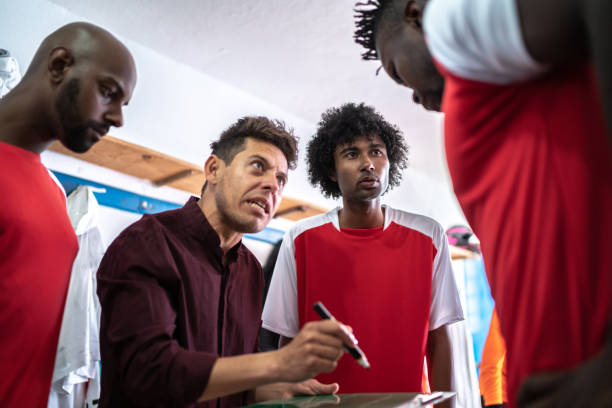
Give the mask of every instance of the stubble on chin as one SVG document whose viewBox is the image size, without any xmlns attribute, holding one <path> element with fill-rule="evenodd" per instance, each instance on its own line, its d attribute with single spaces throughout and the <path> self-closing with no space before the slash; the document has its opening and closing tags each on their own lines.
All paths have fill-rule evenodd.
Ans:
<svg viewBox="0 0 612 408">
<path fill-rule="evenodd" d="M 69 149 L 75 152 L 80 153 L 86 152 L 94 144 L 88 138 L 88 130 L 92 125 L 89 123 L 85 123 L 80 116 L 78 109 L 78 96 L 80 92 L 80 83 L 77 78 L 73 78 L 65 86 L 55 103 L 55 108 L 59 118 L 62 128 L 62 132 L 64 133 L 62 143 Z"/>
<path fill-rule="evenodd" d="M 220 183 L 215 194 L 215 201 L 221 222 L 235 231 L 241 233 L 255 233 L 264 228 L 259 229 L 257 220 L 252 220 L 246 215 L 241 218 L 240 209 L 238 209 L 233 213 L 229 210 L 231 207 L 224 194 L 224 189 Z"/>
</svg>

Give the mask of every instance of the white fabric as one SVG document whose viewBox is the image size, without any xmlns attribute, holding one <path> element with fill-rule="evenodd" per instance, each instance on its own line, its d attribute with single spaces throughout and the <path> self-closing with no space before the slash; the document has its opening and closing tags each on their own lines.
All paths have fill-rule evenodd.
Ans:
<svg viewBox="0 0 612 408">
<path fill-rule="evenodd" d="M 268 330 L 278 333 L 286 337 L 295 337 L 299 330 L 299 319 L 297 307 L 297 279 L 294 242 L 299 235 L 308 230 L 331 222 L 340 231 L 338 216 L 339 207 L 327 213 L 308 218 L 298 222 L 285 234 L 275 267 L 262 317 L 262 326 Z M 385 215 L 384 230 L 393 222 L 417 231 L 432 238 L 433 243 L 437 251 L 433 264 L 432 287 L 429 322 L 429 330 L 433 330 L 447 324 L 463 320 L 463 313 L 451 264 L 447 239 L 443 229 L 437 222 L 430 218 L 397 210 L 387 206 L 383 206 Z"/>
<path fill-rule="evenodd" d="M 21 79 L 21 74 L 17 60 L 4 50 L 0 50 L 0 98 L 4 97 L 7 94 L 18 84 Z"/>
<path fill-rule="evenodd" d="M 531 79 L 546 70 L 545 66 L 538 63 L 529 55 L 523 40 L 518 12 L 515 0 L 430 0 L 425 9 L 423 23 L 427 44 L 432 56 L 447 70 L 459 77 L 476 81 L 498 84 L 507 84 Z"/>
<path fill-rule="evenodd" d="M 469 316 L 467 316 L 465 321 L 449 326 L 449 335 L 451 340 L 453 369 L 453 388 L 457 393 L 455 400 L 455 408 L 481 408 L 480 393 L 474 353 L 472 336 L 469 329 Z M 466 310 L 467 300 L 465 284 L 466 280 L 464 264 L 465 260 L 457 260 L 452 262 L 453 269 L 459 292 L 461 303 L 464 310 Z"/>
<path fill-rule="evenodd" d="M 448 330 L 452 352 L 451 357 L 452 361 L 453 389 L 457 394 L 455 401 L 455 408 L 481 408 L 480 394 L 476 369 L 472 338 L 466 321 L 461 321 L 449 326 Z"/>
<path fill-rule="evenodd" d="M 73 388 L 71 393 L 68 393 L 61 388 L 55 392 L 51 392 L 48 402 L 47 408 L 79 407 L 83 407 L 83 401 L 85 400 L 86 386 L 86 382 L 80 382 L 82 383 L 75 384 Z"/>
<path fill-rule="evenodd" d="M 48 408 L 83 408 L 88 400 L 90 405 L 99 398 L 100 386 L 100 372 L 99 329 L 100 307 L 96 292 L 96 271 L 104 253 L 104 248 L 97 224 L 98 204 L 90 188 L 85 186 L 79 186 L 67 199 L 69 217 L 78 237 L 79 249 L 73 265 L 62 323 L 52 379 L 52 385 Z M 76 385 L 89 382 L 86 396 Z M 83 398 L 75 397 L 77 392 L 83 394 Z"/>
</svg>

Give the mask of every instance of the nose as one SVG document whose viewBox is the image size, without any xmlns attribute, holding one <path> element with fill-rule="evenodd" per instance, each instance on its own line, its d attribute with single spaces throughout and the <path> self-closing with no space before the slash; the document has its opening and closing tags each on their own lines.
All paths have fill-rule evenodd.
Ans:
<svg viewBox="0 0 612 408">
<path fill-rule="evenodd" d="M 372 160 L 368 155 L 364 155 L 364 159 L 362 162 L 361 170 L 364 171 L 372 172 L 375 168 L 374 164 Z"/>
<path fill-rule="evenodd" d="M 264 184 L 264 189 L 271 191 L 273 195 L 274 195 L 278 194 L 281 190 L 281 188 L 280 183 L 275 173 L 273 172 L 269 172 L 269 174 L 265 177 Z"/>
<path fill-rule="evenodd" d="M 116 127 L 120 127 L 123 126 L 123 121 L 122 108 L 123 107 L 120 106 L 116 107 L 112 108 L 114 109 L 109 110 L 105 116 L 105 119 L 110 122 L 111 122 L 112 126 Z"/>
</svg>

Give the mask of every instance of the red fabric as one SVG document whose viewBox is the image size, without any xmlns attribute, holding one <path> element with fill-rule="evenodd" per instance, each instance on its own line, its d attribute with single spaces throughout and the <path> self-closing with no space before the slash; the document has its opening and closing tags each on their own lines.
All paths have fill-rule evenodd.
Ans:
<svg viewBox="0 0 612 408">
<path fill-rule="evenodd" d="M 431 238 L 414 230 L 392 223 L 384 231 L 380 228 L 365 230 L 344 229 L 339 231 L 329 223 L 306 231 L 295 239 L 297 275 L 298 309 L 301 327 L 306 322 L 319 319 L 311 305 L 320 300 L 336 318 L 352 327 L 361 347 L 371 364 L 371 370 L 365 370 L 348 354 L 341 358 L 335 371 L 329 374 L 321 374 L 317 378 L 324 383 L 339 382 L 341 393 L 372 392 L 416 392 L 421 390 L 423 364 L 427 338 L 432 280 L 432 266 L 436 251 Z"/>
<path fill-rule="evenodd" d="M 64 194 L 50 177 L 37 154 L 0 142 L 0 360 L 0 407 L 45 407 L 48 399 L 57 345 L 72 263 L 77 253 L 78 243 L 67 214 Z"/>
<path fill-rule="evenodd" d="M 594 75 L 590 66 L 583 66 L 576 69 L 556 72 L 530 82 L 508 86 L 491 85 L 461 79 L 447 73 L 444 100 L 446 154 L 455 192 L 467 218 L 481 242 L 485 264 L 507 346 L 508 394 L 512 403 L 520 384 L 528 374 L 541 371 L 568 369 L 598 352 L 602 347 L 610 308 L 612 259 L 608 234 L 612 227 L 612 167 L 610 161 L 610 148 L 596 91 Z"/>
</svg>

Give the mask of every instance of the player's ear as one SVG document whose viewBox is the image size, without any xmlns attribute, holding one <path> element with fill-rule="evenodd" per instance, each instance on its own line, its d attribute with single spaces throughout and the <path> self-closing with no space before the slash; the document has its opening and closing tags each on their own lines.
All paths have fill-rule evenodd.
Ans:
<svg viewBox="0 0 612 408">
<path fill-rule="evenodd" d="M 407 0 L 404 10 L 404 21 L 410 26 L 421 32 L 422 32 L 423 5 L 419 4 L 419 2 L 415 0 Z"/>
<path fill-rule="evenodd" d="M 224 161 L 219 157 L 213 154 L 206 160 L 204 167 L 204 171 L 206 179 L 206 183 L 209 185 L 216 185 L 221 177 L 222 172 L 225 165 Z"/>
<path fill-rule="evenodd" d="M 66 76 L 68 70 L 72 67 L 74 63 L 74 59 L 70 51 L 62 46 L 57 48 L 53 49 L 49 55 L 47 67 L 48 72 L 51 80 L 54 84 L 58 84 L 62 82 Z"/>
</svg>

